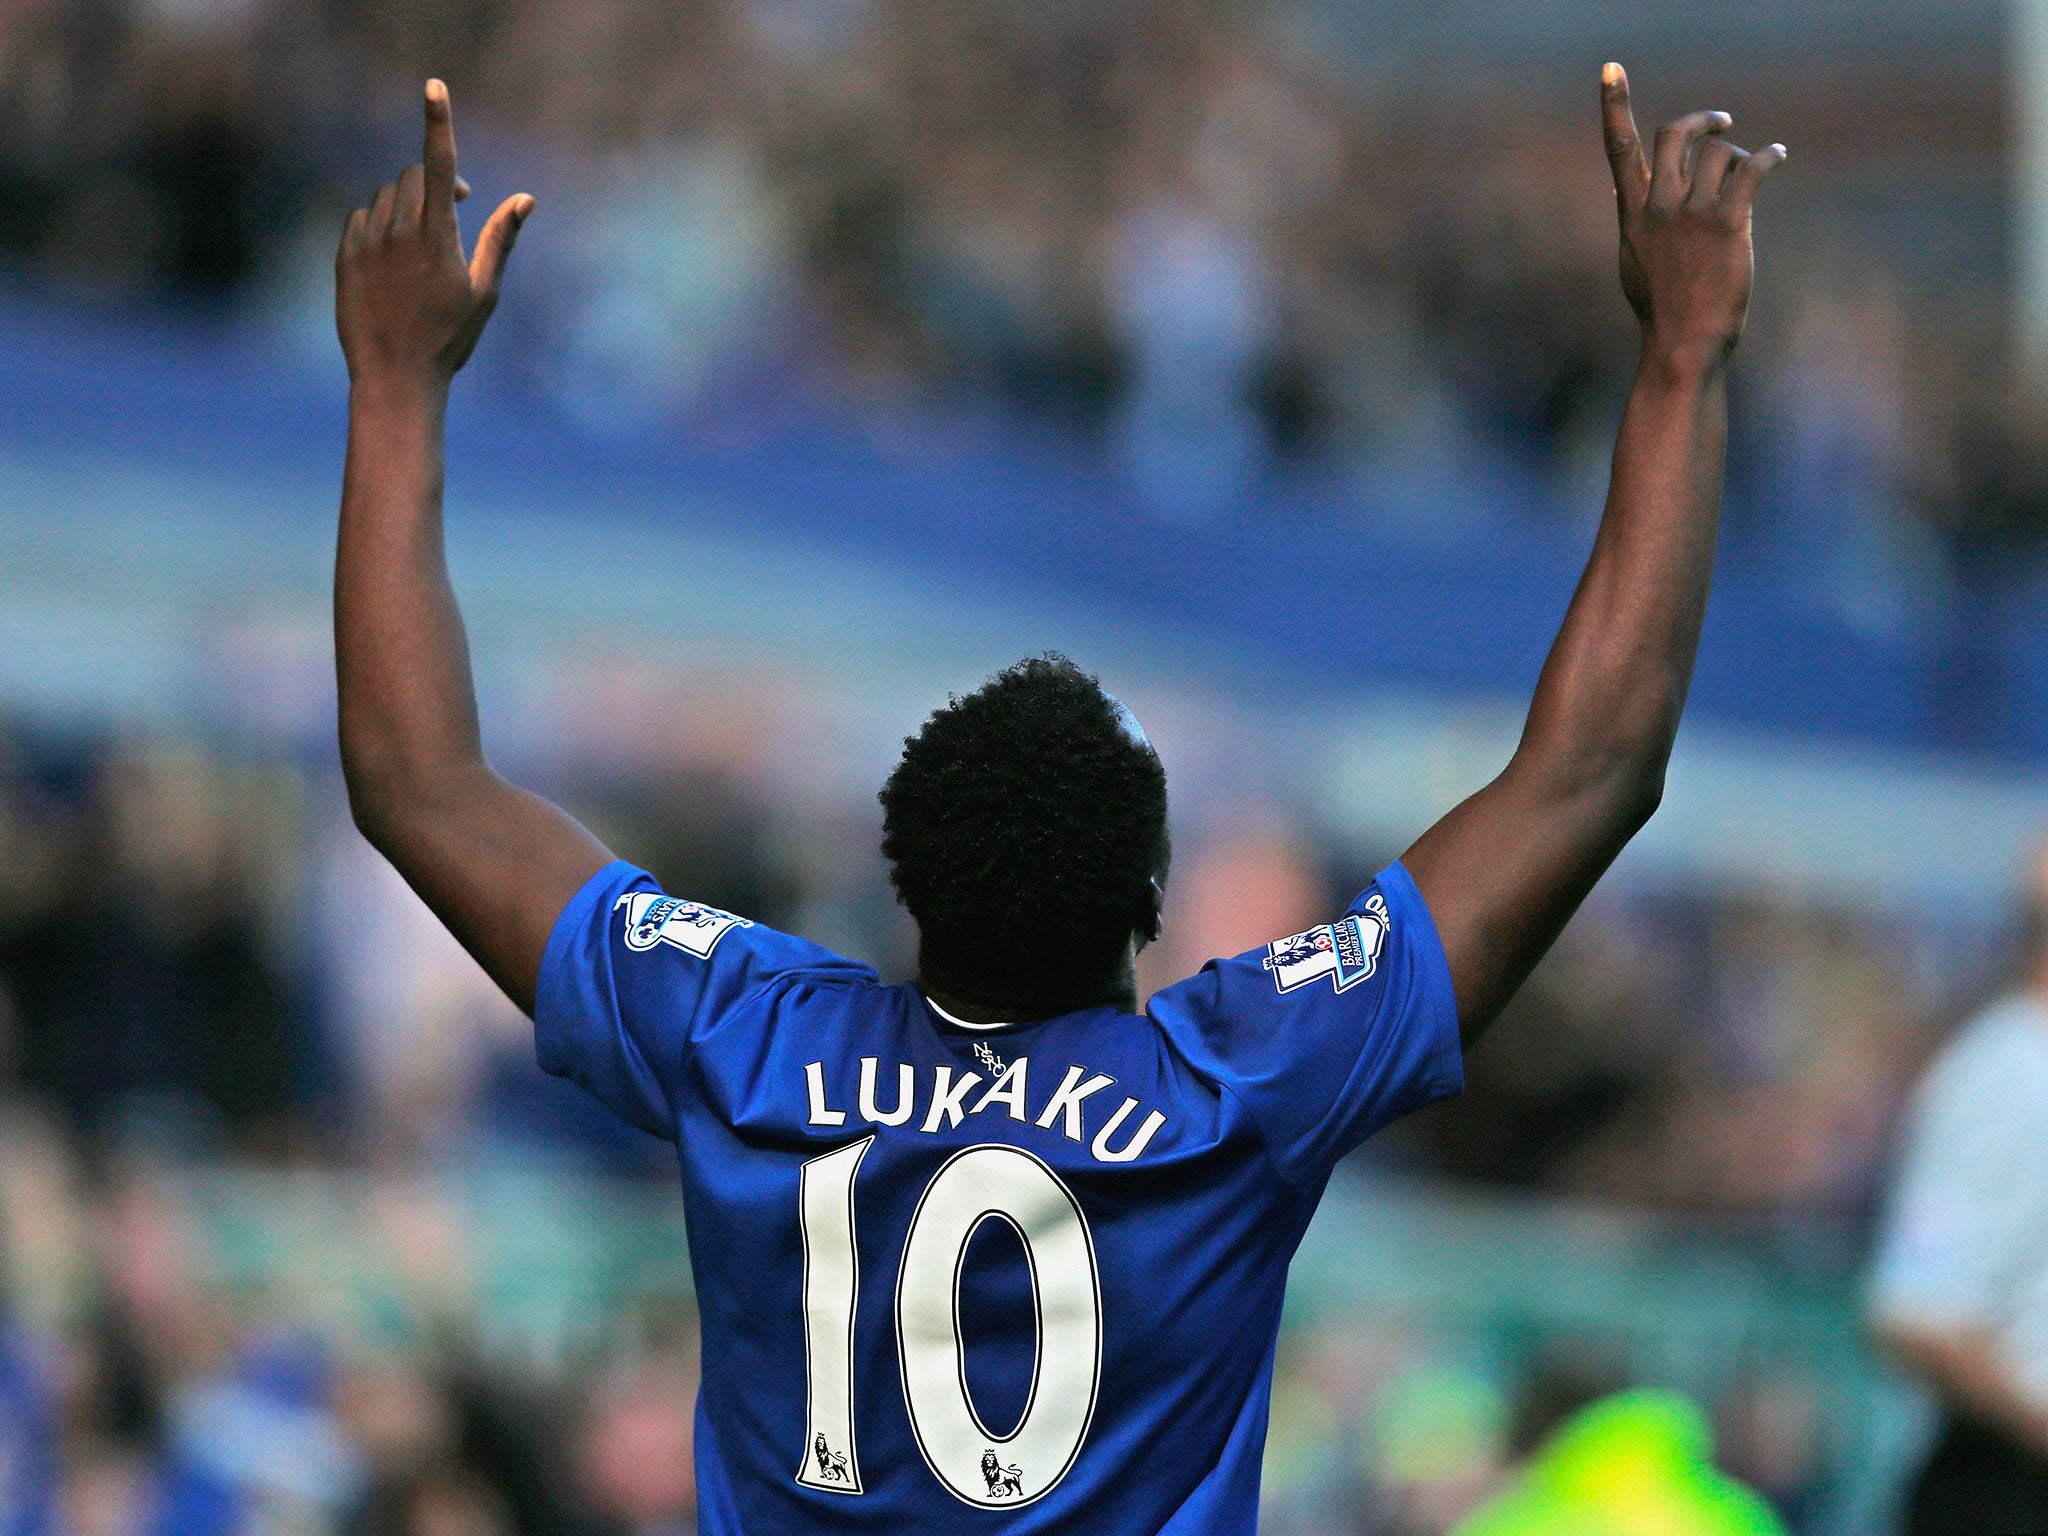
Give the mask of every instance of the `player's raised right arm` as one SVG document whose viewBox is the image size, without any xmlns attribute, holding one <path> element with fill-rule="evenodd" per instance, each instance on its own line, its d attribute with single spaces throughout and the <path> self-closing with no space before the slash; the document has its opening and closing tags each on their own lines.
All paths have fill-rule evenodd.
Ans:
<svg viewBox="0 0 2048 1536">
<path fill-rule="evenodd" d="M 482 753 L 466 637 L 447 571 L 442 528 L 443 424 L 451 378 L 469 357 L 496 303 L 502 271 L 533 199 L 518 194 L 497 207 L 465 261 L 454 206 L 461 195 L 448 91 L 434 80 L 426 86 L 424 157 L 348 219 L 337 258 L 337 322 L 351 377 L 349 434 L 336 560 L 334 607 L 341 757 L 356 824 L 512 998 L 531 1011 L 540 961 L 554 921 L 575 891 L 611 857 L 601 843 L 562 810 L 498 777 Z"/>
</svg>

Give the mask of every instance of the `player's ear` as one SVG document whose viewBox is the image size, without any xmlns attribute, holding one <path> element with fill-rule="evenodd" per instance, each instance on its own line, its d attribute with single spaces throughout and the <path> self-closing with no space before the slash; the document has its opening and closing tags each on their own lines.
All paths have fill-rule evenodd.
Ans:
<svg viewBox="0 0 2048 1536">
<path fill-rule="evenodd" d="M 1156 874 L 1149 878 L 1148 886 L 1149 896 L 1143 920 L 1138 929 L 1147 942 L 1157 942 L 1163 935 L 1163 914 L 1164 892 L 1162 879 Z"/>
</svg>

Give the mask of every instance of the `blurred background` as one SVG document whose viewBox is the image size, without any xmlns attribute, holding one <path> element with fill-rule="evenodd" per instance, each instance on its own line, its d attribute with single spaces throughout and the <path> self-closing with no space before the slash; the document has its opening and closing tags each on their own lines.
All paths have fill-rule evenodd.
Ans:
<svg viewBox="0 0 2048 1536">
<path fill-rule="evenodd" d="M 528 1029 L 349 826 L 335 761 L 326 586 L 346 387 L 331 327 L 331 250 L 344 215 L 417 153 L 419 80 L 450 80 L 478 220 L 514 189 L 540 200 L 451 420 L 450 533 L 495 758 L 679 890 L 907 973 L 913 937 L 878 860 L 876 786 L 924 713 L 1019 654 L 1055 647 L 1099 672 L 1145 719 L 1171 770 L 1179 858 L 1147 989 L 1327 915 L 1504 758 L 1592 533 L 1633 353 L 1594 109 L 1599 62 L 1626 61 L 1645 123 L 1703 104 L 1732 111 L 1738 142 L 1792 145 L 1759 210 L 1759 293 L 1738 369 L 1722 570 L 1666 805 L 1470 1063 L 1470 1092 L 1385 1134 L 1342 1170 L 1296 1266 L 1266 1470 L 1267 1531 L 1417 1536 L 1449 1530 L 1578 1404 L 1630 1383 L 1682 1389 L 1711 1415 L 1722 1461 L 1803 1533 L 1881 1533 L 1933 1430 L 1929 1401 L 1866 1343 L 1861 1285 L 1907 1091 L 1949 1033 L 2013 978 L 2022 872 L 2048 799 L 2048 165 L 2032 3 L 1252 0 L 3 0 L 0 29 L 0 1530 L 85 1536 L 545 1536 L 690 1531 L 694 1314 L 671 1154 L 536 1071 Z"/>
</svg>

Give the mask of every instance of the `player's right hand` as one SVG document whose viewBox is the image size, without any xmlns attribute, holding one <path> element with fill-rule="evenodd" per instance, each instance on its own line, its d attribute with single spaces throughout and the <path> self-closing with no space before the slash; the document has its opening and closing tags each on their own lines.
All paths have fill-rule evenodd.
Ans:
<svg viewBox="0 0 2048 1536">
<path fill-rule="evenodd" d="M 454 203 L 469 190 L 458 178 L 451 106 L 445 84 L 430 79 L 425 86 L 425 139 L 422 163 L 411 166 L 347 220 L 336 262 L 337 325 L 352 379 L 444 384 L 468 360 L 497 301 L 504 267 L 534 200 L 524 193 L 507 198 L 487 220 L 470 258 L 464 256 Z"/>
<path fill-rule="evenodd" d="M 1782 144 L 1747 153 L 1724 138 L 1733 121 L 1725 112 L 1700 110 L 1663 125 L 1655 137 L 1653 154 L 1646 160 L 1633 118 L 1626 74 L 1618 64 L 1607 64 L 1601 73 L 1604 138 L 1615 184 L 1620 226 L 1620 266 L 1622 287 L 1645 332 L 1646 344 L 1668 354 L 1717 361 L 1733 348 L 1741 334 L 1752 283 L 1751 211 L 1757 188 L 1769 171 L 1786 157 Z"/>
</svg>

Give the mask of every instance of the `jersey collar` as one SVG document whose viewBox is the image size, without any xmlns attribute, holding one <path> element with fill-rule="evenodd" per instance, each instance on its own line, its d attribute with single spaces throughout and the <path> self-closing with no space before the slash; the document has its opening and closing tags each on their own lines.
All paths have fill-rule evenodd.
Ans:
<svg viewBox="0 0 2048 1536">
<path fill-rule="evenodd" d="M 951 1013 L 940 1005 L 927 994 L 921 994 L 929 1007 L 944 1020 L 964 1030 L 979 1032 L 987 1032 L 1011 1028 L 1014 1021 L 990 1023 L 974 1023 L 963 1019 Z"/>
</svg>

